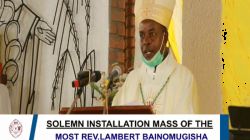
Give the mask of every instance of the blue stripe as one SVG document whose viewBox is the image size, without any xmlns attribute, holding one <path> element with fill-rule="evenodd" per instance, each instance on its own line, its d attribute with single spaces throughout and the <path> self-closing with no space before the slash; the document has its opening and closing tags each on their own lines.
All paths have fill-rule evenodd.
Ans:
<svg viewBox="0 0 250 140">
<path fill-rule="evenodd" d="M 38 116 L 39 115 L 35 114 L 34 113 L 31 127 L 31 130 L 29 140 L 34 140 L 35 133 L 37 122 Z"/>
<path fill-rule="evenodd" d="M 220 140 L 229 140 L 229 116 L 227 115 L 222 114 L 224 115 L 220 115 Z"/>
</svg>

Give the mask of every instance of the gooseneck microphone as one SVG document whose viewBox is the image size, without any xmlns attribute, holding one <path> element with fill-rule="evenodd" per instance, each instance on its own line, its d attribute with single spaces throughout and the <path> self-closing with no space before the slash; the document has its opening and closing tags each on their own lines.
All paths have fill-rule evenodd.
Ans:
<svg viewBox="0 0 250 140">
<path fill-rule="evenodd" d="M 109 83 L 108 88 L 111 89 L 112 89 L 114 82 L 118 77 L 119 79 L 119 77 L 122 73 L 122 71 L 120 67 L 118 66 L 114 66 L 109 76 Z"/>
</svg>

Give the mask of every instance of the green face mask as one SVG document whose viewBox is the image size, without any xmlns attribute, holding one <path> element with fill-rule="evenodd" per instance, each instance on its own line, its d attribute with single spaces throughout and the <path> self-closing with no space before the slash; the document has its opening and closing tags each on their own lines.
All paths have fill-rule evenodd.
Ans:
<svg viewBox="0 0 250 140">
<path fill-rule="evenodd" d="M 163 41 L 164 39 L 165 33 L 164 33 L 160 49 L 158 51 L 150 60 L 147 60 L 142 54 L 142 61 L 148 66 L 153 68 L 154 67 L 160 64 L 160 62 L 161 64 L 164 58 L 163 53 L 162 55 L 160 51 L 163 45 Z M 164 51 L 165 53 L 165 49 L 164 47 Z"/>
<path fill-rule="evenodd" d="M 161 64 L 163 60 L 163 56 L 160 51 L 160 49 L 153 57 L 151 60 L 147 60 L 142 54 L 142 60 L 146 65 L 150 67 L 154 67 L 160 64 L 160 62 Z"/>
</svg>

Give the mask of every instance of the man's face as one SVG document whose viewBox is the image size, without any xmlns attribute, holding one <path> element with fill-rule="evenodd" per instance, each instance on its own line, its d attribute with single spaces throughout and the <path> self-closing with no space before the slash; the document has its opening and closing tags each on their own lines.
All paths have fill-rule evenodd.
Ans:
<svg viewBox="0 0 250 140">
<path fill-rule="evenodd" d="M 165 46 L 168 39 L 168 35 L 166 29 L 160 24 L 152 20 L 146 19 L 141 22 L 139 26 L 140 42 L 141 50 L 143 55 L 147 60 L 151 60 L 153 56 L 157 53 L 161 46 L 161 44 L 163 45 L 161 49 L 161 54 L 163 51 L 165 47 L 166 50 Z M 164 57 L 165 56 L 167 52 L 165 51 Z M 165 35 L 164 33 L 165 31 Z M 164 39 L 163 37 L 164 35 Z"/>
</svg>

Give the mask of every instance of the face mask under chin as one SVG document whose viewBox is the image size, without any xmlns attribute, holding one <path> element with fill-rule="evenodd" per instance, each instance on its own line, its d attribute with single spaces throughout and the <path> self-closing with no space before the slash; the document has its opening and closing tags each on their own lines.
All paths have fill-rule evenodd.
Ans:
<svg viewBox="0 0 250 140">
<path fill-rule="evenodd" d="M 147 60 L 142 54 L 142 61 L 148 66 L 153 68 L 154 67 L 160 64 L 160 62 L 161 64 L 163 60 L 163 56 L 160 51 L 160 50 L 153 56 L 154 57 L 149 60 Z"/>
</svg>

